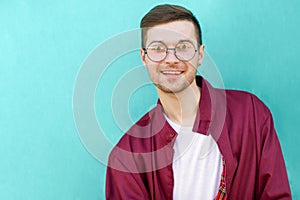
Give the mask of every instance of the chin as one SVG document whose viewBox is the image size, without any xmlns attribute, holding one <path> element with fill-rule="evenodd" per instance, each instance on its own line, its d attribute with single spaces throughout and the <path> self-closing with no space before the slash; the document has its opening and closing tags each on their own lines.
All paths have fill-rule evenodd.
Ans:
<svg viewBox="0 0 300 200">
<path fill-rule="evenodd" d="M 162 91 L 166 93 L 177 93 L 181 92 L 186 89 L 189 85 L 182 85 L 178 87 L 170 86 L 170 87 L 163 85 L 157 84 L 156 87 L 160 89 Z"/>
</svg>

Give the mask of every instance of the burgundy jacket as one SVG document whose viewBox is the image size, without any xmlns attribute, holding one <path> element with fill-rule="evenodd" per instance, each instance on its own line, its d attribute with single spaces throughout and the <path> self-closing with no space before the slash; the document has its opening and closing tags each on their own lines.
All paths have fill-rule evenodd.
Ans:
<svg viewBox="0 0 300 200">
<path fill-rule="evenodd" d="M 192 131 L 206 135 L 211 134 L 216 141 L 225 162 L 226 176 L 225 174 L 226 194 L 228 200 L 251 200 L 255 199 L 266 200 L 270 199 L 283 200 L 292 199 L 285 165 L 280 145 L 275 130 L 271 114 L 267 107 L 255 96 L 246 92 L 213 88 L 203 77 L 196 77 L 197 84 L 201 89 L 201 94 L 197 116 Z M 167 122 L 163 114 L 162 107 L 159 100 L 157 106 L 145 115 L 127 131 L 110 154 L 106 177 L 106 199 L 117 200 L 172 200 L 174 181 L 172 168 L 173 152 L 173 147 L 177 134 Z"/>
</svg>

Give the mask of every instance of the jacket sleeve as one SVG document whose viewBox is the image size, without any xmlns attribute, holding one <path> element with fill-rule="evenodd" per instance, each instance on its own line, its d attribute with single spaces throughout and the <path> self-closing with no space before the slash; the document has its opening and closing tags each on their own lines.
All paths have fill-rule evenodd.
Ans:
<svg viewBox="0 0 300 200">
<path fill-rule="evenodd" d="M 131 166 L 125 166 L 128 164 L 121 161 L 125 159 L 119 159 L 114 150 L 110 156 L 106 173 L 106 199 L 109 200 L 148 200 L 149 196 L 148 192 L 143 182 L 143 173 L 132 173 L 130 169 Z"/>
<path fill-rule="evenodd" d="M 291 199 L 291 194 L 286 168 L 284 161 L 283 156 L 280 145 L 276 132 L 274 128 L 273 120 L 271 114 L 268 109 L 268 114 L 265 120 L 260 128 L 260 132 L 261 136 L 260 141 L 261 154 L 260 156 L 258 182 L 257 199 L 264 200 L 287 200 Z"/>
</svg>

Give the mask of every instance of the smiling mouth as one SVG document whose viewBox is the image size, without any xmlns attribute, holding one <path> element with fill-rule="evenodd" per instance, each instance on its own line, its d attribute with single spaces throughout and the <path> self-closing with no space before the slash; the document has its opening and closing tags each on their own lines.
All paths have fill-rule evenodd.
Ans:
<svg viewBox="0 0 300 200">
<path fill-rule="evenodd" d="M 182 71 L 162 71 L 161 73 L 165 75 L 172 75 L 173 76 L 180 75 L 184 72 Z"/>
</svg>

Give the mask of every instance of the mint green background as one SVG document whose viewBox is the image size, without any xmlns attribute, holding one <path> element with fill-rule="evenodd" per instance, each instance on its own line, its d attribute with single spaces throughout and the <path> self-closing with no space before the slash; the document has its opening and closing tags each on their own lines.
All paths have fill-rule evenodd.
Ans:
<svg viewBox="0 0 300 200">
<path fill-rule="evenodd" d="M 1 138 L 0 151 L 0 199 L 104 199 L 105 166 L 92 157 L 81 143 L 75 127 L 72 112 L 72 95 L 75 79 L 81 65 L 92 50 L 98 45 L 114 35 L 138 27 L 140 19 L 148 10 L 162 1 L 153 0 L 95 1 L 36 1 L 17 1 L 1 0 L 0 5 L 0 133 Z M 299 147 L 300 143 L 299 113 L 300 81 L 299 51 L 300 41 L 300 2 L 295 0 L 284 1 L 260 0 L 247 1 L 243 0 L 188 0 L 176 0 L 168 2 L 183 5 L 191 9 L 201 22 L 206 49 L 217 65 L 222 75 L 226 88 L 240 89 L 252 92 L 261 98 L 272 111 L 285 158 L 294 199 L 300 199 Z M 155 102 L 155 94 L 151 100 L 146 100 L 151 104 L 139 109 L 146 110 Z M 134 106 L 130 105 L 130 110 L 134 112 Z M 136 95 L 144 93 L 139 91 Z"/>
</svg>

